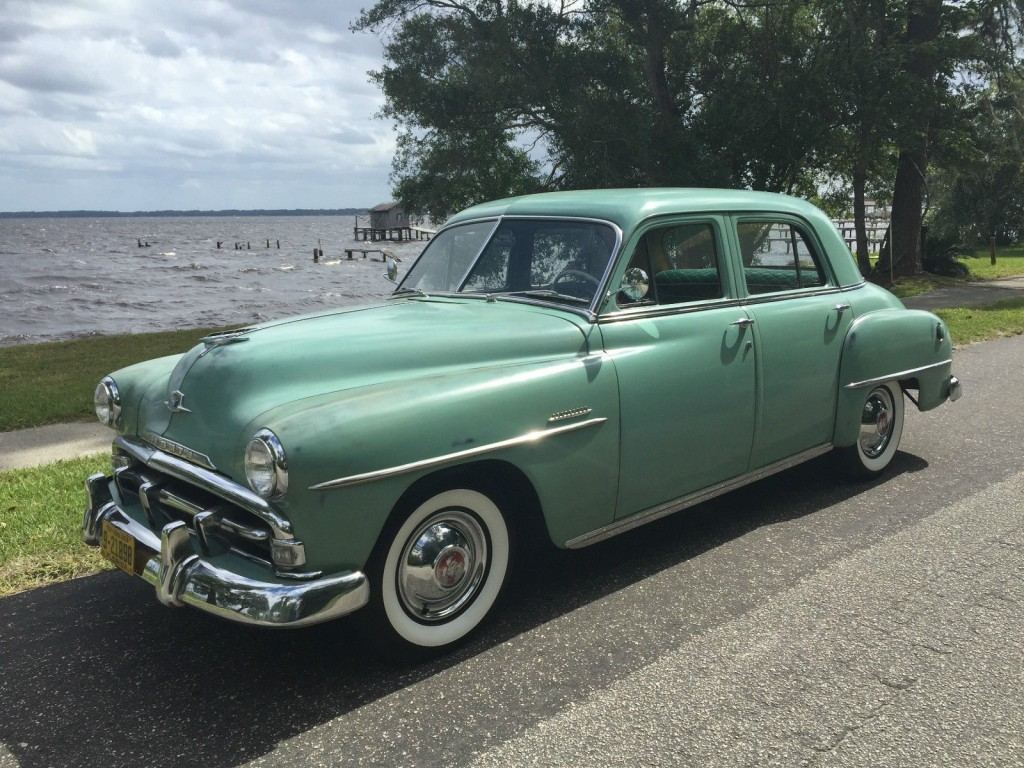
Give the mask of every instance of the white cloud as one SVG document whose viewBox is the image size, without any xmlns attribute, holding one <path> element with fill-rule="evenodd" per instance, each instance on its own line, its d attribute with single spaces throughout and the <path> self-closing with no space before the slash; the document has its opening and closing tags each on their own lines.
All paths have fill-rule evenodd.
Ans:
<svg viewBox="0 0 1024 768">
<path fill-rule="evenodd" d="M 280 3 L 264 0 L 155 3 L 144 0 L 96 0 L 84 2 L 16 1 L 0 5 L 0 134 L 3 138 L 0 165 L 0 183 L 0 210 L 107 208 L 335 207 L 369 205 L 388 196 L 388 175 L 395 144 L 391 126 L 374 118 L 382 103 L 381 93 L 367 81 L 366 71 L 380 66 L 380 43 L 371 36 L 351 34 L 347 27 L 358 12 L 359 1 Z"/>
</svg>

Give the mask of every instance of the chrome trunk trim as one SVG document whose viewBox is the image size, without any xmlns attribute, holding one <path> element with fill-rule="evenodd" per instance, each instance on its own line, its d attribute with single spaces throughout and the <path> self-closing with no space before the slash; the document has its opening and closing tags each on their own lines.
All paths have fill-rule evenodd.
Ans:
<svg viewBox="0 0 1024 768">
<path fill-rule="evenodd" d="M 504 449 L 526 444 L 538 442 L 549 437 L 599 425 L 608 420 L 604 416 L 584 421 L 546 429 L 535 430 L 516 437 L 455 452 L 387 468 L 343 477 L 309 486 L 309 490 L 320 491 L 330 490 L 374 481 L 436 467 Z"/>
<path fill-rule="evenodd" d="M 755 470 L 668 502 L 660 504 L 565 542 L 566 548 L 577 549 L 594 544 L 674 513 L 701 503 L 795 466 L 830 451 L 833 447 L 831 443 L 825 443 Z"/>
<path fill-rule="evenodd" d="M 942 361 L 919 367 L 861 381 L 849 383 L 844 386 L 845 389 L 854 389 L 868 387 L 913 376 L 932 369 L 952 364 L 952 359 L 947 359 Z"/>
</svg>

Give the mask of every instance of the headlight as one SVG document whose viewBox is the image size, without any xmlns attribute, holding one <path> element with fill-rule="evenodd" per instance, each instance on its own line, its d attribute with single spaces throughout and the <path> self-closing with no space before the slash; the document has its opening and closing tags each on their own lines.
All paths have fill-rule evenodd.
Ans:
<svg viewBox="0 0 1024 768">
<path fill-rule="evenodd" d="M 244 462 L 247 481 L 251 489 L 260 496 L 266 499 L 283 495 L 287 490 L 288 481 L 287 460 L 283 447 L 275 434 L 267 429 L 261 429 L 255 434 L 246 447 Z"/>
<path fill-rule="evenodd" d="M 101 423 L 111 427 L 115 425 L 121 412 L 121 401 L 118 389 L 112 378 L 104 377 L 98 384 L 94 392 L 94 403 L 96 416 Z"/>
</svg>

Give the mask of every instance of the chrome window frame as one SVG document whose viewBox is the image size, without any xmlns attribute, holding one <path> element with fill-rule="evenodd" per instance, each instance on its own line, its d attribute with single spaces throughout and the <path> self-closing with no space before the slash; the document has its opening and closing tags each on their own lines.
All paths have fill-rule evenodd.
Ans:
<svg viewBox="0 0 1024 768">
<path fill-rule="evenodd" d="M 440 229 L 434 239 L 452 228 L 480 222 L 495 221 L 495 225 L 459 282 L 460 289 L 490 243 L 501 224 L 505 220 L 557 221 L 598 224 L 611 228 L 615 237 L 604 272 L 600 279 L 593 298 L 586 308 L 544 299 L 540 297 L 527 297 L 497 292 L 489 293 L 467 293 L 459 291 L 428 291 L 431 296 L 460 297 L 478 299 L 496 298 L 505 301 L 558 309 L 574 313 L 594 323 L 597 318 L 597 307 L 603 302 L 611 274 L 618 262 L 623 242 L 623 229 L 613 221 L 592 217 L 548 215 L 504 214 L 496 217 L 488 216 L 454 222 Z M 404 298 L 411 294 L 398 295 L 405 281 L 428 249 L 429 244 L 420 254 L 389 298 Z"/>
<path fill-rule="evenodd" d="M 761 297 L 773 297 L 767 300 L 780 300 L 785 298 L 832 293 L 841 291 L 844 287 L 839 285 L 826 251 L 812 226 L 803 219 L 790 213 L 756 212 L 744 212 L 729 214 L 736 246 L 736 257 L 739 268 L 737 288 L 741 291 L 743 299 L 749 304 L 760 303 Z M 783 223 L 796 227 L 811 252 L 812 260 L 822 268 L 826 282 L 824 286 L 809 286 L 805 288 L 788 289 L 753 294 L 749 292 L 738 230 L 739 225 L 744 222 Z"/>
<path fill-rule="evenodd" d="M 742 297 L 735 295 L 736 289 L 730 255 L 729 232 L 720 225 L 718 219 L 729 219 L 727 214 L 701 211 L 695 212 L 682 211 L 671 214 L 660 214 L 641 220 L 633 230 L 639 239 L 654 229 L 686 224 L 710 224 L 715 235 L 717 270 L 721 289 L 725 295 L 717 298 L 688 302 L 680 302 L 669 304 L 651 304 L 620 307 L 599 315 L 598 322 L 602 323 L 689 313 L 699 311 L 740 305 Z M 628 269 L 628 260 L 622 266 Z M 620 253 L 619 258 L 624 257 L 625 253 Z"/>
<path fill-rule="evenodd" d="M 447 226 L 438 231 L 427 245 L 422 250 L 411 265 L 402 280 L 395 288 L 391 295 L 392 297 L 399 292 L 406 281 L 426 253 L 442 234 L 452 229 L 462 226 L 490 221 L 494 221 L 494 225 L 484 238 L 483 244 L 470 261 L 469 266 L 459 279 L 458 283 L 461 287 L 469 273 L 491 241 L 497 228 L 500 223 L 501 217 L 481 217 L 481 218 L 457 222 Z M 458 292 L 434 290 L 426 291 L 422 289 L 408 289 L 409 291 L 420 290 L 435 295 L 458 295 Z"/>
</svg>

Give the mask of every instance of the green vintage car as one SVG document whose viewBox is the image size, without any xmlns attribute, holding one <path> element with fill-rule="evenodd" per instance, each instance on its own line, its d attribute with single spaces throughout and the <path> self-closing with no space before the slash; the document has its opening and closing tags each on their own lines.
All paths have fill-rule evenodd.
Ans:
<svg viewBox="0 0 1024 768">
<path fill-rule="evenodd" d="M 90 476 L 83 536 L 119 567 L 148 581 L 165 605 L 188 605 L 226 618 L 264 626 L 305 626 L 354 612 L 385 641 L 413 649 L 444 648 L 466 637 L 491 612 L 510 573 L 516 542 L 538 532 L 560 547 L 585 547 L 830 451 L 854 474 L 873 476 L 890 464 L 901 438 L 905 396 L 924 412 L 959 396 L 947 327 L 931 313 L 908 310 L 893 295 L 864 281 L 843 241 L 820 210 L 789 196 L 727 190 L 635 189 L 540 194 L 480 204 L 453 217 L 428 245 L 389 298 L 374 305 L 328 311 L 209 336 L 187 353 L 132 365 L 101 380 L 95 398 L 98 419 L 115 428 L 112 476 Z"/>
</svg>

